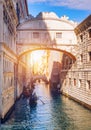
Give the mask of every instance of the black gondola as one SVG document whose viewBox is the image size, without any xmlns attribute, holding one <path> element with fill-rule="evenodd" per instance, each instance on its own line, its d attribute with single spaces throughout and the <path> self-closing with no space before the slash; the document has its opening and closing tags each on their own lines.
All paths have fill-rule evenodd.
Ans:
<svg viewBox="0 0 91 130">
<path fill-rule="evenodd" d="M 29 101 L 30 106 L 37 105 L 37 101 L 38 99 L 35 93 L 34 95 L 30 96 Z"/>
</svg>

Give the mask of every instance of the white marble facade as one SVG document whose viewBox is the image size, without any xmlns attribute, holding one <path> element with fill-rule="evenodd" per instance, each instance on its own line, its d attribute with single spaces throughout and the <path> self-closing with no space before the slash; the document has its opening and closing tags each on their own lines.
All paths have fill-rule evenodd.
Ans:
<svg viewBox="0 0 91 130">
<path fill-rule="evenodd" d="M 18 23 L 18 20 L 16 10 L 16 6 L 15 6 L 17 1 L 7 0 L 0 0 L 0 118 L 2 118 L 3 119 L 7 113 L 14 104 L 17 97 L 18 96 L 20 96 L 22 90 L 20 88 L 21 88 L 19 83 L 18 82 L 19 76 L 18 78 L 17 69 L 17 63 L 18 65 L 16 50 L 16 27 Z M 19 91 L 17 88 L 17 83 L 19 87 Z M 22 68 L 24 68 L 22 64 L 21 67 Z M 22 73 L 21 70 L 20 73 Z"/>
</svg>

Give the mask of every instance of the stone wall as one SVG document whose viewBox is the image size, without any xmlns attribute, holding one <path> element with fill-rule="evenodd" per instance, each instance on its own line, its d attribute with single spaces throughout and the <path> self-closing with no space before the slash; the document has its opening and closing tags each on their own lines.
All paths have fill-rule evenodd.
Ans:
<svg viewBox="0 0 91 130">
<path fill-rule="evenodd" d="M 25 82 L 26 69 L 25 64 L 23 61 L 25 61 L 25 60 L 18 62 L 19 59 L 17 58 L 16 47 L 16 27 L 18 23 L 18 20 L 16 10 L 16 1 L 10 0 L 0 0 L 0 118 L 2 118 L 2 120 L 14 104 L 16 99 L 21 95 L 23 88 L 23 82 Z M 24 15 L 23 19 L 24 18 L 28 15 L 27 4 L 26 0 L 23 1 L 25 2 L 24 11 L 23 8 L 24 7 L 21 7 L 23 11 L 22 16 L 23 15 Z M 25 14 L 24 12 L 25 10 Z"/>
<path fill-rule="evenodd" d="M 76 57 L 76 61 L 72 64 L 71 68 L 67 70 L 67 68 L 64 72 L 64 68 L 61 72 L 61 81 L 63 81 L 62 83 L 62 87 L 61 89 L 63 93 L 78 101 L 83 104 L 90 108 L 91 108 L 91 34 L 90 30 L 91 26 L 90 21 L 91 23 L 91 16 L 90 16 L 86 19 L 79 25 L 75 28 L 75 32 L 77 36 L 78 44 L 78 51 Z"/>
</svg>

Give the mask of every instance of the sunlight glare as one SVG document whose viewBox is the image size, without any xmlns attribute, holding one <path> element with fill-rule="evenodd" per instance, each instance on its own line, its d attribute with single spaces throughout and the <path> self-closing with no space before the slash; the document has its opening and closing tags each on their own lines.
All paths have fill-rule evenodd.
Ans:
<svg viewBox="0 0 91 130">
<path fill-rule="evenodd" d="M 39 62 L 40 61 L 42 56 L 44 55 L 44 51 L 43 50 L 41 51 L 35 51 L 31 53 L 33 54 L 31 54 L 33 62 Z"/>
</svg>

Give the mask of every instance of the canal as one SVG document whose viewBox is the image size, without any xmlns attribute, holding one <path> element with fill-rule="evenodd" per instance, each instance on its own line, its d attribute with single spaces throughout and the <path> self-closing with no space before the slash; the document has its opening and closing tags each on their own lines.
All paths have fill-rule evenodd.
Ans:
<svg viewBox="0 0 91 130">
<path fill-rule="evenodd" d="M 1 129 L 0 130 L 91 130 L 91 111 L 85 108 L 81 105 L 76 102 L 73 101 L 64 96 L 60 95 L 51 95 L 48 86 L 44 84 L 37 84 L 36 87 L 37 95 L 39 96 L 39 100 L 38 101 L 37 106 L 31 107 L 29 104 L 29 100 L 25 98 L 21 97 L 16 103 L 14 111 L 12 113 L 9 118 L 5 123 L 1 125 Z"/>
</svg>

